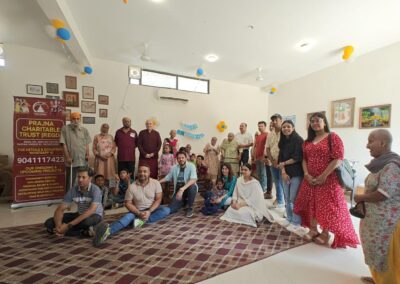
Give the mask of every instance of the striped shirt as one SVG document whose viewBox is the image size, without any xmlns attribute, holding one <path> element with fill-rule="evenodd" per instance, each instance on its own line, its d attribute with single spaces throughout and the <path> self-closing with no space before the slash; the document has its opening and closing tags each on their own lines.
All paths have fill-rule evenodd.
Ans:
<svg viewBox="0 0 400 284">
<path fill-rule="evenodd" d="M 92 203 L 97 204 L 96 212 L 94 213 L 103 216 L 102 198 L 102 194 L 100 189 L 94 184 L 90 183 L 87 191 L 83 192 L 80 189 L 78 185 L 70 189 L 64 197 L 63 202 L 69 205 L 74 201 L 78 206 L 78 213 L 81 214 L 88 210 Z"/>
</svg>

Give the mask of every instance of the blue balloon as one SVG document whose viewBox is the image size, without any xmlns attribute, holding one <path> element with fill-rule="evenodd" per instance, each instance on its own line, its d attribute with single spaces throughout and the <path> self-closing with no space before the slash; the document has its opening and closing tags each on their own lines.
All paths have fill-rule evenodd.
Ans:
<svg viewBox="0 0 400 284">
<path fill-rule="evenodd" d="M 198 68 L 196 72 L 197 75 L 200 76 L 204 74 L 204 72 L 202 68 Z"/>
<path fill-rule="evenodd" d="M 94 71 L 93 70 L 91 67 L 87 66 L 85 67 L 84 68 L 84 72 L 88 74 L 90 74 Z"/>
<path fill-rule="evenodd" d="M 57 36 L 62 39 L 67 41 L 68 40 L 71 38 L 70 32 L 66 29 L 64 28 L 61 28 L 57 29 Z"/>
</svg>

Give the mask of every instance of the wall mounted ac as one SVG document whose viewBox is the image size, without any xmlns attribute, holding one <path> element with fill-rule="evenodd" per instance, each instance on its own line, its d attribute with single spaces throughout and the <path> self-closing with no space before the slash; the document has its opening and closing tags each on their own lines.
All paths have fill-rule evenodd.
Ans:
<svg viewBox="0 0 400 284">
<path fill-rule="evenodd" d="M 161 89 L 157 89 L 155 90 L 156 96 L 159 100 L 165 100 L 181 102 L 185 103 L 189 102 L 189 99 L 184 98 L 176 96 L 177 95 L 171 94 L 169 90 Z"/>
<path fill-rule="evenodd" d="M 132 79 L 140 79 L 141 77 L 141 68 L 136 66 L 129 66 L 128 70 L 129 78 Z"/>
</svg>

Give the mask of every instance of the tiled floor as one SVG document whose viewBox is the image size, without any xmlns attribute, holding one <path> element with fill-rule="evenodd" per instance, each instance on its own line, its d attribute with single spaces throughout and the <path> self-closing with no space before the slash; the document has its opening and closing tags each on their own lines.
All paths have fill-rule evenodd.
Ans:
<svg viewBox="0 0 400 284">
<path fill-rule="evenodd" d="M 300 247 L 289 250 L 247 266 L 242 267 L 207 280 L 201 283 L 213 284 L 226 283 L 232 284 L 239 283 L 250 283 L 254 284 L 258 283 L 299 284 L 321 283 L 328 284 L 352 284 L 363 283 L 359 280 L 361 275 L 368 275 L 368 267 L 364 264 L 362 250 L 360 246 L 356 249 L 338 249 L 334 250 L 326 247 L 322 247 L 311 243 Z M 0 203 L 0 228 L 14 226 L 38 223 L 42 222 L 48 217 L 53 215 L 56 205 L 47 206 L 47 205 L 32 207 L 28 207 L 12 210 L 7 203 Z M 123 212 L 127 209 L 121 208 L 106 212 L 109 214 Z M 357 231 L 359 226 L 359 220 L 355 218 L 352 219 Z"/>
</svg>

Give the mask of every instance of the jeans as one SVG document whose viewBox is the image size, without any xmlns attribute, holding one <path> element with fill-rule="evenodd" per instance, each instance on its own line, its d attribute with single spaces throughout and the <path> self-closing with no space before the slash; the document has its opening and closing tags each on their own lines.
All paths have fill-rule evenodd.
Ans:
<svg viewBox="0 0 400 284">
<path fill-rule="evenodd" d="M 111 235 L 116 233 L 124 228 L 125 228 L 129 226 L 133 226 L 133 223 L 136 217 L 133 213 L 129 212 L 122 217 L 118 220 L 114 222 L 110 225 L 110 231 Z M 165 206 L 159 206 L 158 208 L 151 213 L 146 223 L 152 223 L 160 220 L 164 218 L 170 214 L 170 208 Z"/>
<path fill-rule="evenodd" d="M 97 214 L 93 214 L 76 225 L 74 226 L 65 233 L 66 236 L 77 236 L 81 235 L 81 232 L 87 230 L 90 226 L 94 226 L 99 223 L 102 219 L 102 216 L 101 216 Z M 63 217 L 62 222 L 66 224 L 72 221 L 80 215 L 78 212 L 74 212 L 76 213 L 64 213 Z M 47 229 L 51 233 L 55 227 L 55 222 L 53 216 L 45 221 L 44 225 Z"/>
<path fill-rule="evenodd" d="M 282 179 L 281 174 L 279 169 L 272 166 L 270 167 L 274 183 L 275 183 L 276 192 L 276 196 L 278 204 L 284 204 L 283 187 Z"/>
<path fill-rule="evenodd" d="M 176 193 L 174 193 L 171 204 L 170 203 L 169 207 L 171 210 L 171 214 L 175 213 L 182 207 L 187 204 L 189 208 L 193 208 L 193 205 L 196 197 L 197 191 L 197 185 L 195 184 L 193 185 L 192 185 L 184 191 L 183 195 L 181 200 L 177 200 L 176 197 Z"/>
<path fill-rule="evenodd" d="M 259 179 L 263 192 L 266 192 L 267 186 L 267 180 L 266 169 L 265 164 L 263 160 L 256 160 L 256 167 L 257 175 Z"/>
<path fill-rule="evenodd" d="M 289 183 L 284 182 L 283 184 L 284 192 L 286 207 L 287 220 L 291 223 L 295 225 L 300 225 L 301 223 L 301 217 L 293 212 L 294 203 L 296 199 L 298 192 L 299 188 L 303 178 L 301 177 L 292 177 Z"/>
</svg>

